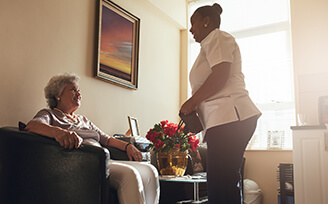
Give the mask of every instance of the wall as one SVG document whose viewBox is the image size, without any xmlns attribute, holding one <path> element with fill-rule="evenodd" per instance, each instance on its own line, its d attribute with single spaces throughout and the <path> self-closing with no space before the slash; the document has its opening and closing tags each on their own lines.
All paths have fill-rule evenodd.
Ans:
<svg viewBox="0 0 328 204">
<path fill-rule="evenodd" d="M 168 17 L 172 19 L 175 24 L 182 29 L 185 29 L 186 27 L 187 13 L 187 5 L 185 0 L 164 0 L 166 1 L 160 0 L 147 0 L 150 2 L 156 7 L 165 13 Z"/>
<path fill-rule="evenodd" d="M 296 112 L 306 114 L 306 119 L 308 124 L 319 124 L 318 115 L 318 97 L 324 95 L 328 95 L 328 87 L 326 82 L 328 77 L 328 62 L 326 59 L 328 55 L 328 42 L 327 38 L 328 34 L 328 27 L 326 21 L 328 18 L 327 8 L 328 10 L 328 1 L 324 0 L 316 0 L 312 1 L 302 0 L 291 0 L 291 15 L 292 31 L 293 53 L 293 59 L 295 75 L 296 106 Z"/>
<path fill-rule="evenodd" d="M 327 8 L 328 10 L 328 1 L 324 0 L 290 0 L 291 10 L 291 22 L 292 36 L 293 58 L 295 89 L 295 94 L 296 112 L 306 114 L 306 119 L 308 124 L 319 124 L 317 107 L 318 101 L 318 97 L 324 95 L 328 95 L 328 87 L 326 83 L 328 76 L 328 61 L 326 59 L 328 55 L 328 42 L 327 38 L 328 34 L 328 27 L 326 21 L 328 18 Z M 245 177 L 257 182 L 262 191 L 262 204 L 277 204 L 277 189 L 279 184 L 276 179 L 276 170 L 279 164 L 284 162 L 288 163 L 292 163 L 292 151 L 246 151 L 245 155 L 246 159 Z"/>
<path fill-rule="evenodd" d="M 96 0 L 59 0 L 55 1 L 47 0 L 35 0 L 29 1 L 17 0 L 15 1 L 0 1 L 0 42 L 1 46 L 0 55 L 0 126 L 16 126 L 19 120 L 28 122 L 39 109 L 46 107 L 43 90 L 50 77 L 58 73 L 67 71 L 76 73 L 81 77 L 80 86 L 83 95 L 82 106 L 77 112 L 85 115 L 108 134 L 123 133 L 128 129 L 127 115 L 138 118 L 141 134 L 144 135 L 153 124 L 161 120 L 166 119 L 177 122 L 179 106 L 180 44 L 180 36 L 181 22 L 174 22 L 174 18 L 162 11 L 152 3 L 147 0 L 116 0 L 115 3 L 137 16 L 141 19 L 139 60 L 139 82 L 137 90 L 129 90 L 94 78 L 93 73 L 95 66 L 95 45 L 96 31 L 95 27 L 96 9 Z M 179 11 L 186 10 L 183 4 Z M 185 0 L 179 0 L 180 5 Z"/>
<path fill-rule="evenodd" d="M 280 163 L 292 163 L 293 159 L 292 158 L 292 151 L 266 150 L 267 151 L 255 150 L 249 150 L 245 152 L 245 156 L 246 160 L 244 174 L 245 179 L 249 179 L 255 181 L 258 185 L 261 190 L 261 198 L 262 204 L 277 204 L 278 202 L 277 198 L 278 192 L 277 190 L 279 186 L 279 182 L 277 180 L 277 169 Z"/>
</svg>

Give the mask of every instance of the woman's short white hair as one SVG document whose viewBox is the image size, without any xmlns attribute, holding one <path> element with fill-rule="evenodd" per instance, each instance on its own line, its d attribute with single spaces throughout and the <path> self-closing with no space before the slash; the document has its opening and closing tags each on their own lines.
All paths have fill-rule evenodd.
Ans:
<svg viewBox="0 0 328 204">
<path fill-rule="evenodd" d="M 67 73 L 62 73 L 52 77 L 44 89 L 45 95 L 46 100 L 47 98 L 47 102 L 50 109 L 54 109 L 57 105 L 57 101 L 56 97 L 60 96 L 64 89 L 67 84 L 77 83 L 79 80 L 80 79 L 79 76 L 74 73 L 73 73 L 65 72 Z"/>
</svg>

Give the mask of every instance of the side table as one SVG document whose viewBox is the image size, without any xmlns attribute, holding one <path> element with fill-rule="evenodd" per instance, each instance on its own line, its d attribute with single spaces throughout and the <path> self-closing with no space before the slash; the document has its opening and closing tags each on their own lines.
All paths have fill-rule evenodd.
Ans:
<svg viewBox="0 0 328 204">
<path fill-rule="evenodd" d="M 207 203 L 207 198 L 200 199 L 199 194 L 199 183 L 206 183 L 207 181 L 206 177 L 196 176 L 184 176 L 180 177 L 170 176 L 159 176 L 159 180 L 162 182 L 168 182 L 187 183 L 193 183 L 193 200 L 178 201 L 177 204 L 190 203 L 194 204 L 203 203 Z"/>
</svg>

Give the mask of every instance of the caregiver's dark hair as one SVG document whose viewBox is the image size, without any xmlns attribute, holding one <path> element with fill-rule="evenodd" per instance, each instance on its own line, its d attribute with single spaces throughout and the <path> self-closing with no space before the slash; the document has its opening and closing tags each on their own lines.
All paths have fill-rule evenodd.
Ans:
<svg viewBox="0 0 328 204">
<path fill-rule="evenodd" d="M 209 16 L 212 21 L 214 26 L 218 28 L 220 27 L 221 22 L 221 18 L 220 16 L 222 12 L 223 11 L 221 6 L 219 4 L 215 3 L 211 6 L 203 6 L 198 8 L 194 13 L 195 13 L 199 14 L 202 18 L 206 18 L 204 17 Z"/>
</svg>

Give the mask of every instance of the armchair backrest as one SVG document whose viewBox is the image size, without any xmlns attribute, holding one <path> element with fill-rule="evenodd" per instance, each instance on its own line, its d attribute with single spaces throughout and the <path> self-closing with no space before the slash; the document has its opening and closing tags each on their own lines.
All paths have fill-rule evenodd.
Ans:
<svg viewBox="0 0 328 204">
<path fill-rule="evenodd" d="M 19 131 L 18 128 L 10 127 L 0 128 L 0 203 L 105 203 L 108 198 L 106 197 L 108 189 L 106 180 L 105 169 L 105 154 L 104 149 L 87 145 L 82 145 L 79 149 L 67 150 L 61 147 L 54 139 L 23 131 Z"/>
</svg>

